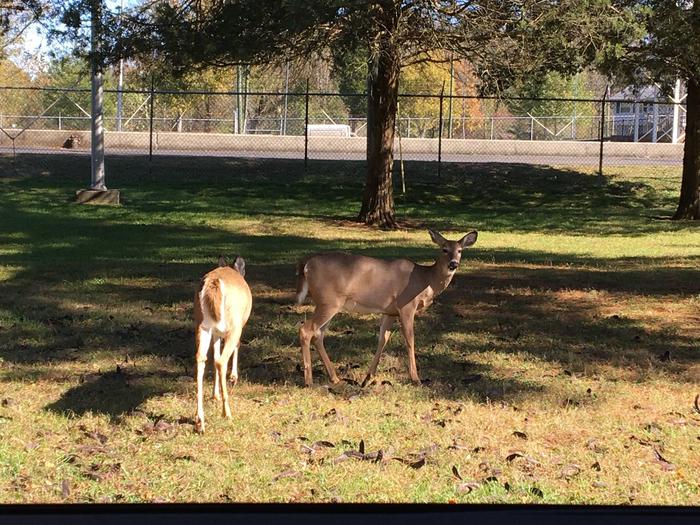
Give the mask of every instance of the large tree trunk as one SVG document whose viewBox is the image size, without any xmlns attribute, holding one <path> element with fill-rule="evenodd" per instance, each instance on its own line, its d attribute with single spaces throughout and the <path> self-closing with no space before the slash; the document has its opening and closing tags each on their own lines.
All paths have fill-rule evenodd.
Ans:
<svg viewBox="0 0 700 525">
<path fill-rule="evenodd" d="M 687 83 L 687 97 L 686 101 L 687 117 L 681 190 L 678 208 L 673 217 L 674 220 L 685 219 L 700 220 L 700 84 L 697 79 L 689 79 Z"/>
<path fill-rule="evenodd" d="M 399 51 L 389 42 L 383 42 L 379 52 L 370 65 L 368 79 L 367 142 L 367 174 L 362 205 L 358 220 L 367 224 L 377 224 L 384 228 L 396 229 L 392 185 L 393 147 L 395 134 L 400 66 Z"/>
</svg>

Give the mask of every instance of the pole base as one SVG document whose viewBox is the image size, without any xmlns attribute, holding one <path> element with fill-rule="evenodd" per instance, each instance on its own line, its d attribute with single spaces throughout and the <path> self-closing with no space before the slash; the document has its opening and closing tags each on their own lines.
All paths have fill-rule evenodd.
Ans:
<svg viewBox="0 0 700 525">
<path fill-rule="evenodd" d="M 75 202 L 82 204 L 114 205 L 120 205 L 120 191 L 116 189 L 108 189 L 102 190 L 90 189 L 76 190 Z"/>
</svg>

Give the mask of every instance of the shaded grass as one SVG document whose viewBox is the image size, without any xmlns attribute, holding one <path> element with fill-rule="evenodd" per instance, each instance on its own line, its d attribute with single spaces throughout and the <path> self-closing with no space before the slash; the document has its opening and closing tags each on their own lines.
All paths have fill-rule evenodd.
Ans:
<svg viewBox="0 0 700 525">
<path fill-rule="evenodd" d="M 695 225 L 649 219 L 673 212 L 679 178 L 676 168 L 643 173 L 622 167 L 604 180 L 578 170 L 514 165 L 449 165 L 438 180 L 430 164 L 408 164 L 408 195 L 396 197 L 405 230 L 388 233 L 352 225 L 363 187 L 360 163 L 312 162 L 307 173 L 299 162 L 210 159 L 157 159 L 151 178 L 139 158 L 115 158 L 108 161 L 108 181 L 125 194 L 122 207 L 87 207 L 65 202 L 87 179 L 88 159 L 59 158 L 0 160 L 0 400 L 0 480 L 3 501 L 412 501 L 641 503 L 686 504 L 698 501 L 700 417 L 691 405 L 700 377 L 697 342 L 700 335 L 700 233 Z M 403 347 L 395 334 L 380 365 L 378 383 L 363 391 L 349 382 L 329 390 L 320 363 L 315 363 L 316 388 L 302 389 L 296 330 L 311 306 L 292 307 L 295 260 L 312 251 L 335 249 L 428 262 L 434 254 L 424 227 L 441 228 L 453 236 L 476 227 L 481 237 L 449 289 L 417 324 L 418 371 L 430 382 L 418 388 L 408 384 Z M 214 401 L 207 401 L 208 434 L 193 435 L 194 396 L 191 297 L 201 275 L 211 268 L 219 253 L 244 255 L 254 296 L 254 314 L 245 332 L 240 367 L 242 380 L 233 390 L 234 420 L 224 422 Z M 374 348 L 378 321 L 371 316 L 337 316 L 326 342 L 343 378 L 361 381 Z M 416 470 L 398 461 L 336 461 L 344 450 L 357 450 L 363 440 L 367 451 L 405 458 L 428 448 L 425 464 Z M 334 448 L 305 449 L 319 439 L 334 443 Z M 464 480 L 477 483 L 470 493 L 460 485 Z"/>
</svg>

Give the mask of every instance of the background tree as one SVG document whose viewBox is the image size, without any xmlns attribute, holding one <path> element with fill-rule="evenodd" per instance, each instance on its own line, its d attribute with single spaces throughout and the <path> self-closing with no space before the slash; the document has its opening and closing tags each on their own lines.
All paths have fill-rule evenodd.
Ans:
<svg viewBox="0 0 700 525">
<path fill-rule="evenodd" d="M 700 3 L 687 0 L 644 0 L 640 1 L 615 1 L 619 9 L 626 11 L 626 34 L 636 34 L 637 38 L 620 39 L 610 38 L 611 43 L 599 57 L 600 68 L 619 80 L 645 86 L 653 81 L 669 90 L 678 78 L 684 80 L 687 87 L 686 105 L 687 109 L 683 166 L 679 203 L 673 219 L 700 220 L 700 37 Z"/>
<path fill-rule="evenodd" d="M 492 0 L 470 1 L 446 0 L 380 0 L 368 1 L 310 0 L 303 2 L 256 2 L 249 0 L 210 0 L 206 2 L 173 2 L 156 4 L 132 19 L 131 39 L 114 39 L 117 52 L 155 51 L 165 56 L 175 68 L 193 64 L 228 66 L 241 62 L 262 63 L 306 57 L 329 50 L 346 57 L 356 53 L 367 57 L 367 174 L 359 221 L 395 228 L 392 176 L 394 134 L 401 67 L 421 62 L 443 62 L 448 52 L 469 60 L 484 89 L 499 90 L 511 80 L 545 68 L 558 68 L 566 72 L 577 72 L 583 62 L 573 53 L 584 53 L 594 44 L 575 17 L 561 17 L 559 11 L 574 8 L 578 16 L 615 16 L 614 12 L 600 7 L 601 0 L 553 3 L 536 0 L 514 1 Z M 557 38 L 542 39 L 545 30 L 556 30 Z M 593 15 L 589 14 L 591 4 L 595 9 Z M 563 18 L 569 25 L 560 24 Z"/>
</svg>

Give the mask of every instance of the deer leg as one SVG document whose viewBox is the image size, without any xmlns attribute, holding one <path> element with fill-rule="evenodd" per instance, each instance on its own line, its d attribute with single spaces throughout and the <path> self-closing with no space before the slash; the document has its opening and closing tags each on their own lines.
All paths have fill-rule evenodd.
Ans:
<svg viewBox="0 0 700 525">
<path fill-rule="evenodd" d="M 232 364 L 231 368 L 230 379 L 235 386 L 238 380 L 238 356 L 240 345 L 241 344 L 237 344 L 233 352 Z"/>
<path fill-rule="evenodd" d="M 312 339 L 322 337 L 321 328 L 328 323 L 331 319 L 338 311 L 339 307 L 321 306 L 317 306 L 313 314 L 312 318 L 304 322 L 300 329 L 299 336 L 302 354 L 304 369 L 304 380 L 305 386 L 311 386 L 313 383 L 313 376 L 310 351 L 310 346 Z M 334 370 L 331 375 L 332 365 L 324 348 L 322 342 L 320 348 L 317 346 L 326 367 L 329 372 L 330 379 L 333 380 L 334 375 L 337 381 Z"/>
<path fill-rule="evenodd" d="M 316 336 L 314 340 L 314 345 L 318 352 L 324 364 L 331 383 L 336 384 L 340 381 L 325 349 L 324 342 L 324 336 L 329 323 L 328 320 L 319 330 L 319 335 Z"/>
<path fill-rule="evenodd" d="M 415 383 L 420 384 L 420 379 L 418 375 L 415 356 L 414 343 L 414 323 L 415 309 L 408 312 L 401 312 L 400 315 L 401 331 L 404 337 L 408 354 L 409 370 L 410 379 Z"/>
<path fill-rule="evenodd" d="M 223 407 L 223 417 L 227 418 L 231 418 L 231 412 L 229 402 L 226 374 L 228 362 L 232 354 L 235 352 L 240 340 L 241 332 L 241 328 L 236 328 L 226 337 L 222 354 L 215 364 L 218 370 L 221 379 L 220 381 L 220 385 Z"/>
<path fill-rule="evenodd" d="M 207 331 L 201 325 L 197 328 L 196 335 L 196 354 L 197 376 L 197 415 L 195 423 L 195 431 L 203 433 L 205 428 L 204 419 L 203 394 L 203 381 L 206 363 L 207 354 L 211 340 L 211 331 Z"/>
<path fill-rule="evenodd" d="M 379 360 L 388 342 L 391 335 L 391 330 L 394 321 L 394 317 L 388 315 L 384 315 L 381 320 L 377 350 L 368 370 L 367 375 L 362 383 L 362 387 L 366 386 L 374 375 L 375 375 Z"/>
<path fill-rule="evenodd" d="M 214 383 L 213 396 L 216 401 L 221 399 L 219 383 L 220 383 L 220 379 L 218 370 L 215 365 L 214 370 Z M 217 336 L 214 340 L 213 345 L 214 363 L 220 358 L 221 352 L 221 338 Z"/>
</svg>

